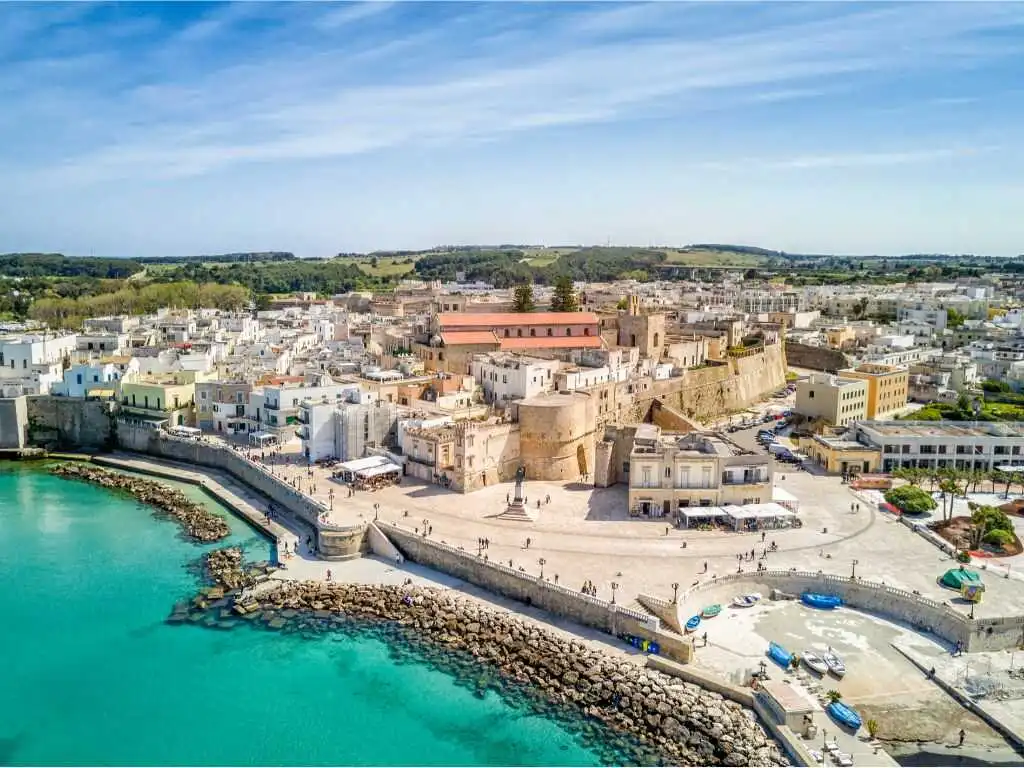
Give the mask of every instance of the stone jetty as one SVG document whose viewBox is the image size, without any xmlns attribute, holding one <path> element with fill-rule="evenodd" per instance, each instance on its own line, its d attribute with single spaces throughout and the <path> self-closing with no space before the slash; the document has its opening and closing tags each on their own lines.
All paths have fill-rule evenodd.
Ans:
<svg viewBox="0 0 1024 768">
<path fill-rule="evenodd" d="M 188 537 L 201 542 L 219 541 L 231 532 L 225 520 L 190 500 L 180 492 L 160 483 L 112 472 L 92 466 L 78 463 L 63 463 L 49 470 L 56 475 L 82 480 L 108 488 L 125 491 L 141 502 L 148 504 L 179 522 Z"/>
<path fill-rule="evenodd" d="M 605 736 L 617 734 L 616 750 L 632 764 L 770 766 L 787 764 L 774 741 L 767 736 L 750 711 L 714 693 L 536 625 L 512 613 L 497 611 L 452 591 L 421 587 L 266 581 L 251 589 L 231 589 L 243 567 L 240 556 L 213 554 L 207 559 L 207 571 L 218 581 L 213 594 L 208 587 L 191 606 L 178 605 L 169 620 L 214 626 L 209 617 L 194 613 L 197 604 L 222 612 L 229 605 L 237 623 L 248 622 L 270 629 L 314 635 L 358 624 L 387 628 L 383 636 L 396 655 L 404 648 L 418 648 L 417 656 L 445 668 L 470 685 L 524 691 L 553 716 L 568 712 L 597 743 Z M 224 613 L 217 613 L 217 622 L 223 626 Z"/>
</svg>

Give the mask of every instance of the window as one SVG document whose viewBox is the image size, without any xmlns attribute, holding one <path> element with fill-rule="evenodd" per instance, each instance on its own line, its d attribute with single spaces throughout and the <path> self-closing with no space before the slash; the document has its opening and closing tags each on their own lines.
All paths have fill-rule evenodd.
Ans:
<svg viewBox="0 0 1024 768">
<path fill-rule="evenodd" d="M 522 329 L 517 329 L 517 337 L 522 337 Z M 532 333 L 531 331 L 531 335 L 533 335 Z"/>
<path fill-rule="evenodd" d="M 567 328 L 566 331 L 566 336 L 571 336 L 572 334 L 572 330 L 571 328 Z"/>
<path fill-rule="evenodd" d="M 909 454 L 911 451 L 911 445 L 905 443 L 902 447 L 902 453 L 905 454 Z"/>
<path fill-rule="evenodd" d="M 938 453 L 941 454 L 946 454 L 947 452 L 947 446 L 944 444 L 938 446 Z"/>
<path fill-rule="evenodd" d="M 547 331 L 547 336 L 549 337 L 553 336 L 553 330 L 552 328 L 548 328 Z"/>
<path fill-rule="evenodd" d="M 510 329 L 507 329 L 507 327 L 504 331 L 504 335 L 506 338 L 510 336 Z"/>
<path fill-rule="evenodd" d="M 589 336 L 590 334 L 590 329 L 588 328 L 584 328 L 584 336 Z"/>
<path fill-rule="evenodd" d="M 809 399 L 813 399 L 815 394 L 813 390 L 808 391 L 808 395 Z"/>
<path fill-rule="evenodd" d="M 80 385 L 82 384 L 82 377 L 81 373 L 76 375 L 77 384 Z"/>
</svg>

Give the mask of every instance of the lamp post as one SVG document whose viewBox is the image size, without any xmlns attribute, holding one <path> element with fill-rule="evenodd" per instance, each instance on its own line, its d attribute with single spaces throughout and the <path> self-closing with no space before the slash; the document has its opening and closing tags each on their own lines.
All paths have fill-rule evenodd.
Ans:
<svg viewBox="0 0 1024 768">
<path fill-rule="evenodd" d="M 973 620 L 975 617 L 975 607 L 976 603 L 973 599 L 970 606 L 970 613 L 969 617 Z"/>
<path fill-rule="evenodd" d="M 673 590 L 673 604 L 678 604 L 678 591 L 680 584 L 677 582 L 673 582 L 671 586 Z"/>
<path fill-rule="evenodd" d="M 859 563 L 859 560 L 853 559 L 852 561 L 851 580 L 855 580 L 856 576 L 855 571 L 856 567 Z"/>
<path fill-rule="evenodd" d="M 612 595 L 611 604 L 616 604 L 616 598 L 615 594 L 617 589 L 619 588 L 619 584 L 616 582 L 611 582 L 611 587 Z"/>
<path fill-rule="evenodd" d="M 543 570 L 545 563 L 546 565 L 546 560 L 543 558 L 539 558 L 538 562 L 540 567 L 540 580 L 543 580 L 544 576 L 543 575 Z"/>
<path fill-rule="evenodd" d="M 374 503 L 375 518 L 375 521 L 379 519 L 379 510 L 380 504 L 378 503 Z"/>
</svg>

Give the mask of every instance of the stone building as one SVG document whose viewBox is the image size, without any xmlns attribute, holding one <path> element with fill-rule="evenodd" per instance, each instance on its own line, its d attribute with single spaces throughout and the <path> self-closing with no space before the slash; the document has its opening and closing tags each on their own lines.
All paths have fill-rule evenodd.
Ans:
<svg viewBox="0 0 1024 768">
<path fill-rule="evenodd" d="M 745 450 L 720 433 L 691 433 L 683 435 L 663 435 L 659 427 L 652 425 L 640 425 L 636 430 L 629 462 L 629 508 L 631 513 L 654 516 L 674 516 L 679 509 L 692 506 L 715 506 L 763 503 L 772 501 L 773 483 L 773 460 L 770 456 Z"/>
</svg>

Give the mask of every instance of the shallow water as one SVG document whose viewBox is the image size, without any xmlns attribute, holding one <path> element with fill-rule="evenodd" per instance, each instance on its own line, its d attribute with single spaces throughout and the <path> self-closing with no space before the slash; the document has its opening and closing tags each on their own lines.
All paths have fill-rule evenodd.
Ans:
<svg viewBox="0 0 1024 768">
<path fill-rule="evenodd" d="M 0 657 L 5 665 L 0 693 L 0 764 L 213 765 L 599 765 L 604 745 L 584 746 L 572 731 L 491 691 L 481 697 L 436 667 L 417 661 L 396 661 L 385 642 L 369 631 L 306 638 L 242 627 L 229 632 L 163 623 L 175 601 L 192 595 L 197 584 L 196 561 L 207 548 L 182 540 L 175 522 L 153 518 L 149 509 L 129 498 L 84 483 L 53 477 L 24 464 L 0 464 Z M 241 544 L 250 560 L 267 560 L 270 545 L 245 523 L 205 498 L 204 503 L 230 519 L 232 544 Z M 191 498 L 203 499 L 201 490 L 188 488 Z"/>
</svg>

